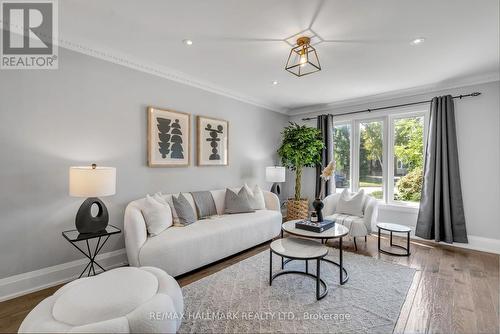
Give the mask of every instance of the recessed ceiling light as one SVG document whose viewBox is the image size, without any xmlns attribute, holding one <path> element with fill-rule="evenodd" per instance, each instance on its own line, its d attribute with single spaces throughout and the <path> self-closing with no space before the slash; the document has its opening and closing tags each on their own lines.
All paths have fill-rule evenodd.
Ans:
<svg viewBox="0 0 500 334">
<path fill-rule="evenodd" d="M 425 38 L 420 37 L 418 38 L 417 38 L 413 40 L 412 40 L 410 44 L 413 45 L 417 45 L 422 44 L 425 40 Z"/>
<path fill-rule="evenodd" d="M 193 44 L 193 41 L 189 39 L 184 39 L 183 42 L 184 44 L 189 46 Z"/>
<path fill-rule="evenodd" d="M 276 80 L 272 82 L 272 85 L 278 85 L 278 80 L 277 82 Z"/>
</svg>

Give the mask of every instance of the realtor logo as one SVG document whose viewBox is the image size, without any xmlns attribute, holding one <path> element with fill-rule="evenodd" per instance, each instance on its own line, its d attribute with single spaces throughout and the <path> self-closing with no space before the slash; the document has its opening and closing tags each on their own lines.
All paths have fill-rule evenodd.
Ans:
<svg viewBox="0 0 500 334">
<path fill-rule="evenodd" d="M 0 69 L 58 69 L 58 47 L 53 43 L 57 42 L 57 2 L 54 0 L 38 0 L 26 2 L 25 1 L 3 0 L 1 4 L 2 34 Z"/>
</svg>

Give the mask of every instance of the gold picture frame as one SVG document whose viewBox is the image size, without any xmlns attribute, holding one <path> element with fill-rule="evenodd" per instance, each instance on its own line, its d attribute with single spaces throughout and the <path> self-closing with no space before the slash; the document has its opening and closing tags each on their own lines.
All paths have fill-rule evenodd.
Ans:
<svg viewBox="0 0 500 334">
<path fill-rule="evenodd" d="M 229 122 L 226 120 L 201 116 L 197 116 L 197 166 L 229 166 Z"/>
<path fill-rule="evenodd" d="M 187 167 L 190 165 L 191 147 L 191 115 L 187 113 L 153 107 L 147 107 L 148 120 L 147 125 L 148 129 L 147 134 L 147 161 L 149 167 Z"/>
</svg>

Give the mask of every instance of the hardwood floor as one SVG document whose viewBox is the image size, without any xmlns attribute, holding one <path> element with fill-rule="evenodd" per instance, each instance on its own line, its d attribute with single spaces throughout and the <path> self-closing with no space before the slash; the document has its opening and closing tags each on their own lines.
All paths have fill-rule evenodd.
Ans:
<svg viewBox="0 0 500 334">
<path fill-rule="evenodd" d="M 368 236 L 367 244 L 362 238 L 357 239 L 358 254 L 365 255 L 417 269 L 415 277 L 404 304 L 394 332 L 399 333 L 499 333 L 499 307 L 500 291 L 499 268 L 499 255 L 434 244 L 429 242 L 411 241 L 411 257 L 395 257 L 378 253 L 376 236 Z M 60 286 L 57 286 L 0 303 L 0 332 L 16 332 L 23 319 L 35 305 L 55 291 Z M 179 284 L 184 286 L 267 249 L 269 242 L 224 260 L 178 278 Z M 353 243 L 347 240 L 344 243 L 346 251 L 354 251 Z M 395 241 L 404 242 L 400 239 L 395 237 Z M 336 242 L 328 244 L 337 247 Z"/>
</svg>

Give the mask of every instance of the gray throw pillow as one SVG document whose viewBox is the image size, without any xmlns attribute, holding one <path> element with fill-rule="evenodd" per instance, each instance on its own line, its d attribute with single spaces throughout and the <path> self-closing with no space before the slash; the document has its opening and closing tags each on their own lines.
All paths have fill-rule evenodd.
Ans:
<svg viewBox="0 0 500 334">
<path fill-rule="evenodd" d="M 217 212 L 214 200 L 210 191 L 200 191 L 198 192 L 190 192 L 193 197 L 197 211 L 199 219 L 201 219 L 212 216 L 217 215 Z"/>
<path fill-rule="evenodd" d="M 244 186 L 237 194 L 230 189 L 226 189 L 225 200 L 225 213 L 228 214 L 241 213 L 254 212 L 251 205 L 250 195 Z"/>
<path fill-rule="evenodd" d="M 196 221 L 196 217 L 192 207 L 188 201 L 182 193 L 178 197 L 172 196 L 173 203 L 179 219 L 180 224 L 185 226 L 193 223 Z"/>
</svg>

